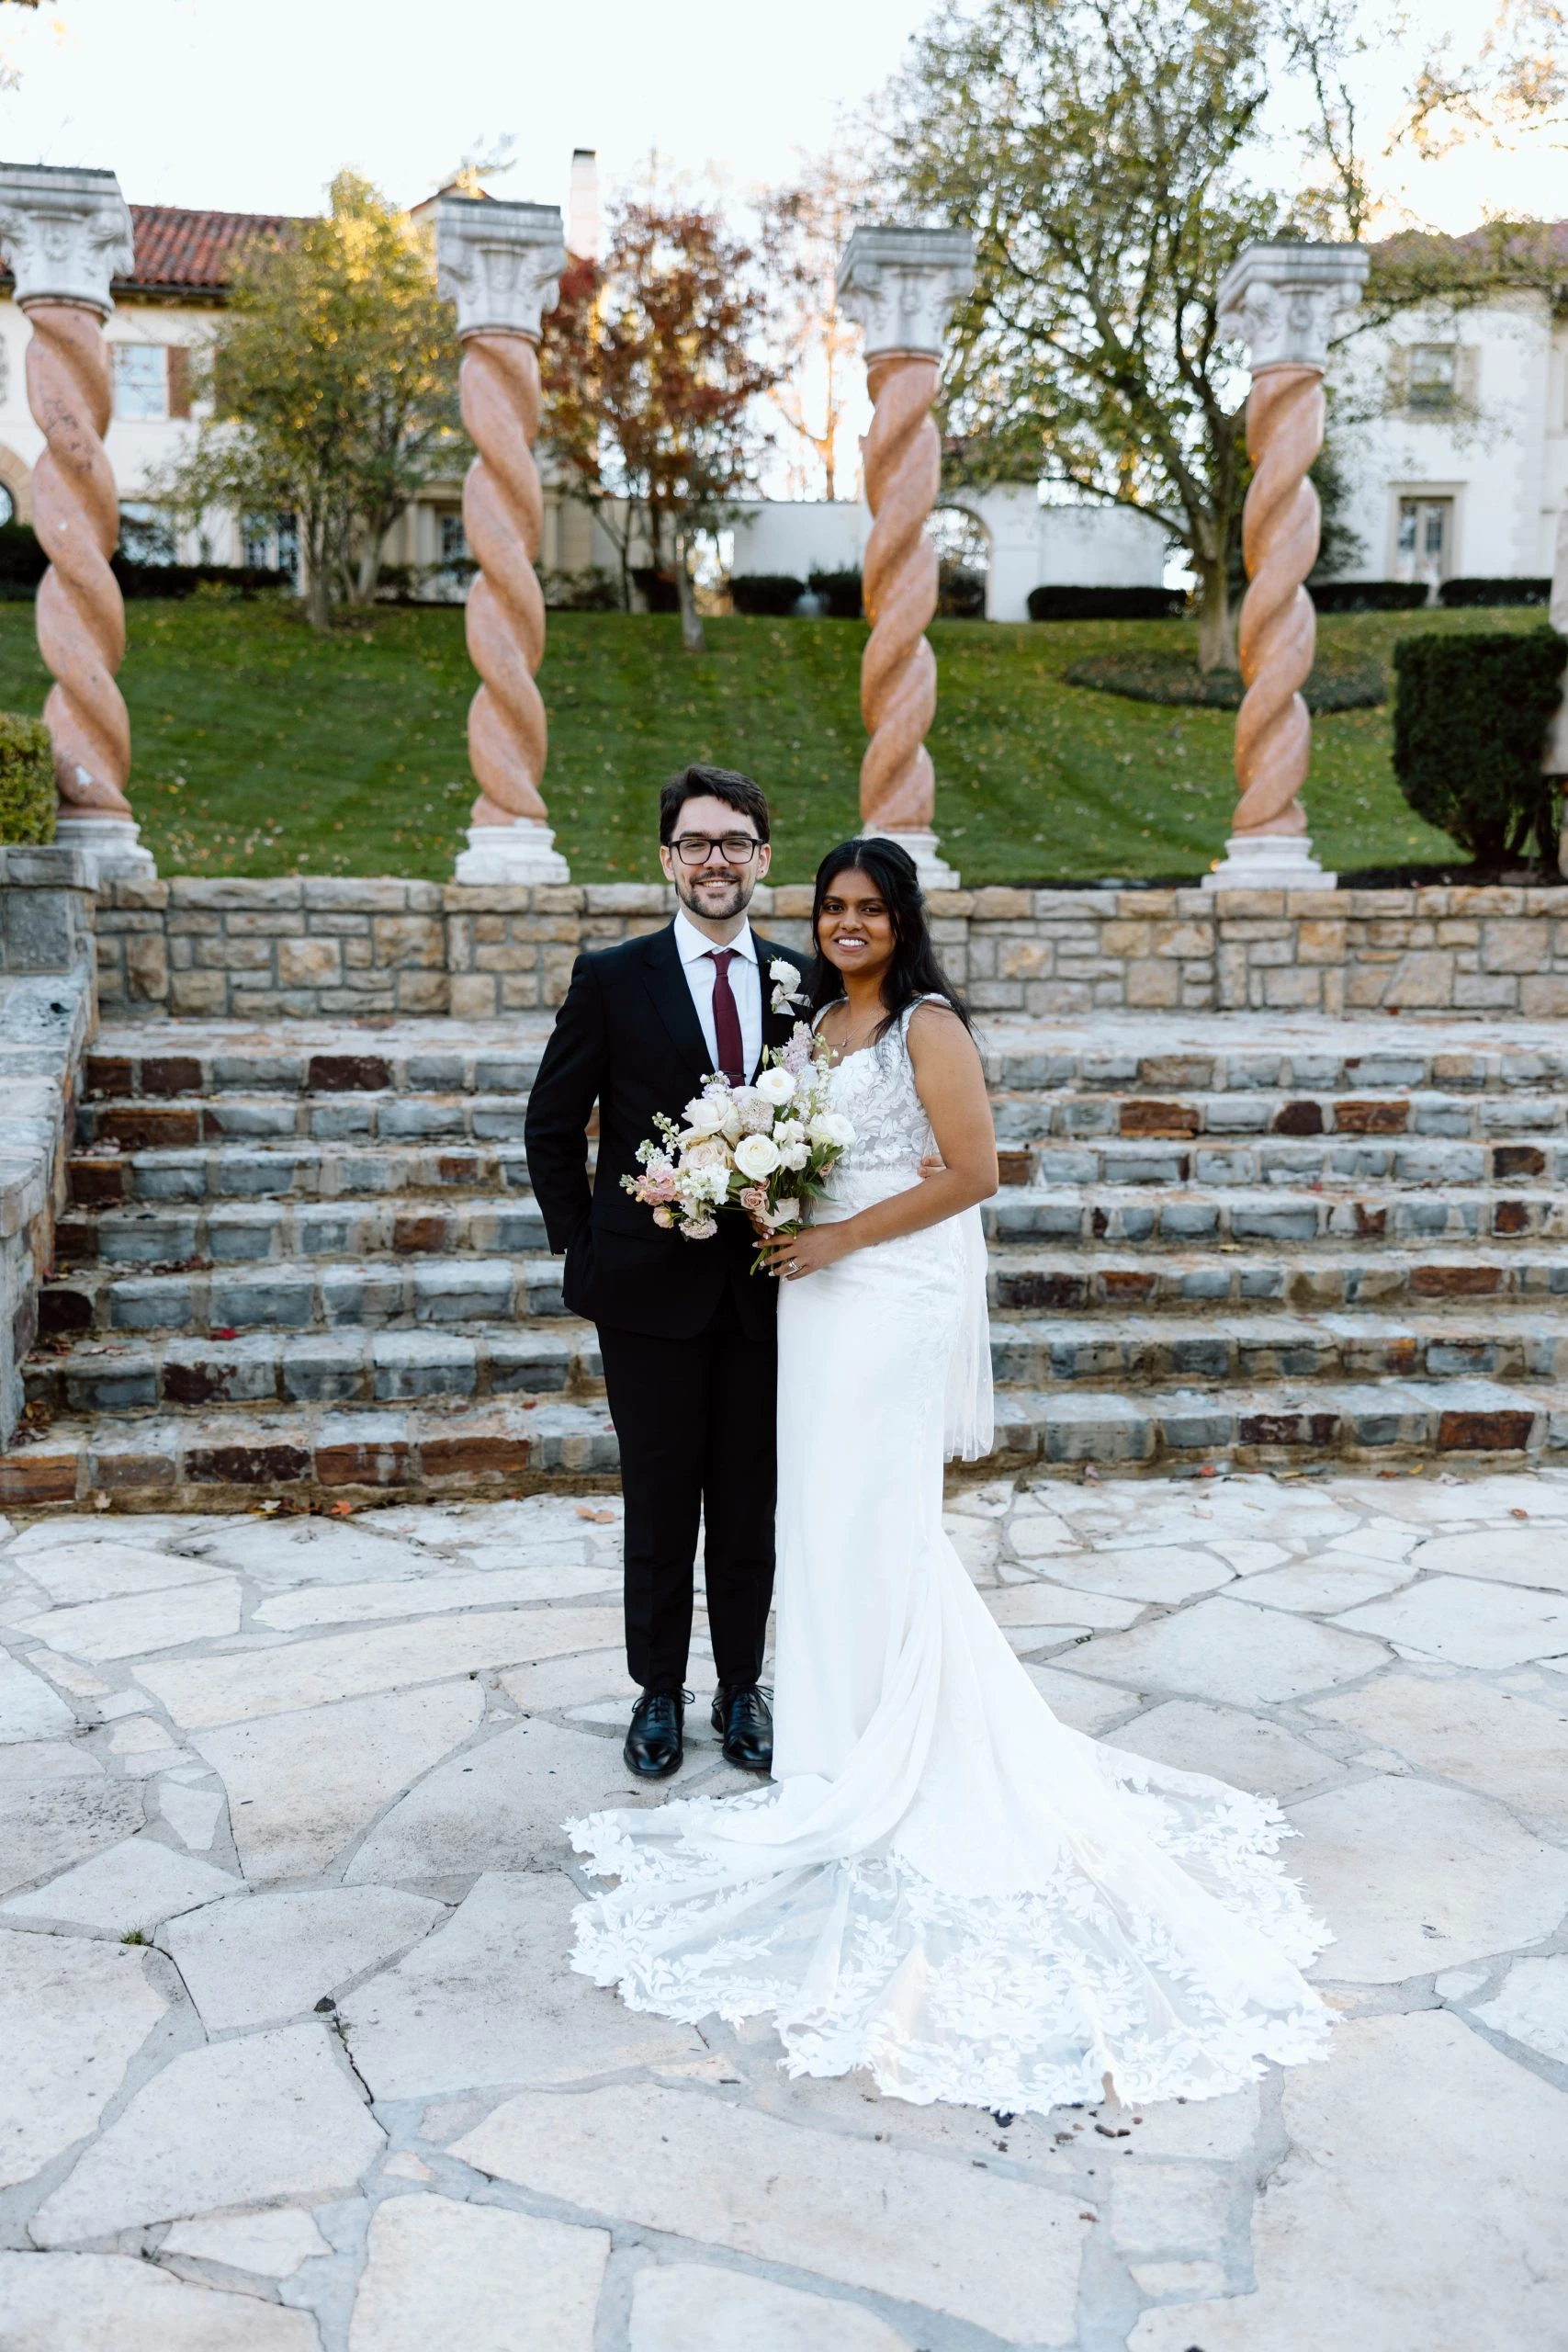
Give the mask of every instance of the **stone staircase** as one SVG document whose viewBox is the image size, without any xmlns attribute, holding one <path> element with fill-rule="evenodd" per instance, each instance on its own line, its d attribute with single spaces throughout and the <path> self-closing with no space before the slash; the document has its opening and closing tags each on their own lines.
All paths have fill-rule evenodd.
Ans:
<svg viewBox="0 0 1568 2352">
<path fill-rule="evenodd" d="M 1568 1445 L 1568 1038 L 1552 1024 L 1110 1014 L 1059 1022 L 996 1021 L 987 1035 L 1004 1184 L 988 1216 L 999 1460 L 1134 1465 L 1537 1456 Z M 592 1329 L 566 1315 L 526 1175 L 523 1120 L 547 1018 L 507 1022 L 141 1023 L 103 1030 L 85 1072 L 66 1212 L 27 1372 L 27 1441 L 0 1462 L 0 1502 L 228 1510 L 275 1498 L 321 1502 L 613 1483 L 616 1458 Z"/>
</svg>

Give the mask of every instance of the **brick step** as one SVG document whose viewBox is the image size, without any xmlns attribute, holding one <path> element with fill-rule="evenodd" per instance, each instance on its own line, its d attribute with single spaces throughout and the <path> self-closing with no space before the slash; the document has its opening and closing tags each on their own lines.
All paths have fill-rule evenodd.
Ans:
<svg viewBox="0 0 1568 2352">
<path fill-rule="evenodd" d="M 1292 1246 L 1326 1238 L 1371 1244 L 1422 1239 L 1450 1241 L 1511 1237 L 1568 1239 L 1568 1194 L 1546 1190 L 1498 1193 L 1486 1189 L 1407 1191 L 1369 1184 L 1352 1193 L 1238 1189 L 1220 1197 L 1196 1190 L 1104 1186 L 1089 1193 L 1073 1188 L 1006 1187 L 984 1210 L 987 1236 L 1003 1246 L 1031 1240 L 1110 1242 L 1151 1249 L 1190 1249 L 1196 1244 Z"/>
<path fill-rule="evenodd" d="M 1278 1384 L 1283 1395 L 1296 1383 L 1418 1378 L 1432 1383 L 1483 1377 L 1495 1381 L 1568 1382 L 1568 1306 L 1555 1311 L 1504 1306 L 1394 1317 L 1349 1312 L 1301 1317 L 1283 1314 L 1249 1317 L 1125 1315 L 1091 1319 L 998 1320 L 991 1326 L 991 1361 L 998 1385 L 1043 1390 L 1065 1387 Z"/>
<path fill-rule="evenodd" d="M 158 1102 L 139 1098 L 85 1101 L 78 1109 L 77 1136 L 83 1144 L 113 1144 L 122 1150 L 178 1149 L 213 1143 L 376 1140 L 404 1144 L 431 1140 L 463 1142 L 522 1141 L 527 1093 L 378 1092 L 354 1095 L 246 1095 Z"/>
<path fill-rule="evenodd" d="M 1185 1142 L 1221 1137 L 1494 1139 L 1498 1136 L 1560 1136 L 1568 1131 L 1568 1102 L 1560 1092 L 1426 1092 L 1369 1096 L 1290 1095 L 1274 1091 L 1198 1093 L 1162 1099 L 1132 1094 L 1033 1090 L 994 1092 L 993 1106 L 999 1142 L 1006 1148 L 1058 1139 L 1111 1137 Z"/>
<path fill-rule="evenodd" d="M 0 1457 L 0 1508 L 82 1507 L 107 1499 L 119 1510 L 226 1511 L 250 1508 L 267 1498 L 298 1505 L 400 1496 L 412 1499 L 445 1495 L 525 1494 L 554 1486 L 568 1491 L 603 1491 L 615 1486 L 619 1454 L 603 1403 L 499 1399 L 478 1406 L 465 1401 L 370 1413 L 305 1406 L 281 1410 L 58 1420 L 30 1444 Z"/>
<path fill-rule="evenodd" d="M 371 1408 L 436 1397 L 575 1396 L 599 1390 L 603 1375 L 593 1327 L 560 1317 L 539 1326 L 484 1325 L 461 1332 L 423 1329 L 376 1329 L 357 1325 L 328 1333 L 298 1334 L 264 1330 L 223 1340 L 182 1335 L 141 1341 L 79 1342 L 59 1353 L 38 1350 L 23 1367 L 28 1402 L 52 1412 L 109 1414 L 243 1406 L 351 1403 Z"/>
<path fill-rule="evenodd" d="M 1004 1151 L 1001 1172 L 1009 1184 L 1051 1189 L 1067 1185 L 1158 1186 L 1212 1189 L 1304 1186 L 1346 1190 L 1375 1181 L 1413 1187 L 1500 1183 L 1529 1187 L 1541 1182 L 1568 1184 L 1568 1142 L 1440 1140 L 1398 1142 L 1330 1138 L 1319 1143 L 1213 1139 L 1185 1146 L 1169 1140 L 1054 1141 Z"/>
<path fill-rule="evenodd" d="M 475 1147 L 379 1144 L 335 1145 L 306 1140 L 288 1146 L 210 1145 L 189 1150 L 152 1148 L 126 1152 L 73 1153 L 69 1170 L 73 1199 L 81 1206 L 95 1207 L 122 1203 L 276 1198 L 345 1199 L 363 1193 L 454 1193 L 526 1189 L 526 1159 L 521 1142 Z"/>
<path fill-rule="evenodd" d="M 548 1244 L 542 1217 L 529 1193 L 491 1196 L 411 1195 L 365 1199 L 293 1200 L 286 1197 L 183 1206 L 128 1206 L 69 1211 L 56 1226 L 56 1263 L 61 1270 L 87 1265 L 184 1271 L 195 1265 L 230 1266 L 278 1261 L 468 1253 L 489 1256 L 547 1253 Z"/>
<path fill-rule="evenodd" d="M 91 1333 L 177 1332 L 209 1334 L 227 1329 L 331 1330 L 353 1326 L 438 1325 L 559 1316 L 562 1265 L 558 1260 L 470 1256 L 420 1256 L 271 1262 L 262 1265 L 130 1275 L 92 1266 L 49 1283 L 39 1295 L 39 1327 L 44 1339 Z"/>
<path fill-rule="evenodd" d="M 1382 1464 L 1430 1455 L 1461 1459 L 1560 1457 L 1568 1446 L 1568 1388 L 1516 1388 L 1481 1380 L 1438 1383 L 1384 1380 L 1371 1385 L 1317 1386 L 1304 1398 L 1288 1390 L 1048 1393 L 1009 1390 L 998 1396 L 997 1455 L 1011 1463 L 1039 1459 L 1064 1466 L 1087 1461 L 1152 1467 L 1183 1461 L 1262 1466 L 1340 1459 Z"/>
<path fill-rule="evenodd" d="M 998 1246 L 991 1251 L 988 1281 L 993 1313 L 1003 1316 L 1039 1313 L 1125 1312 L 1139 1308 L 1184 1311 L 1194 1319 L 1227 1307 L 1253 1308 L 1270 1304 L 1302 1312 L 1348 1306 L 1427 1306 L 1442 1301 L 1568 1299 L 1568 1250 L 1524 1241 L 1501 1247 L 1490 1241 L 1461 1249 L 1348 1251 L 1318 1246 L 1268 1254 L 1230 1242 L 1201 1253 L 1172 1251 L 1138 1257 L 1073 1246 L 1055 1252 Z"/>
<path fill-rule="evenodd" d="M 1463 1021 L 1410 1023 L 1394 1042 L 1368 1044 L 1366 1023 L 1354 1018 L 1314 1024 L 1309 1034 L 1292 1034 L 1288 1016 L 1260 1024 L 1277 1042 L 1244 1042 L 1247 1018 L 1224 1015 L 1192 1020 L 1190 1046 L 1164 1042 L 1181 1017 L 1131 1018 L 1114 1012 L 1080 1025 L 1071 1021 L 1033 1023 L 981 1016 L 979 1025 L 988 1074 L 998 1092 L 1033 1091 L 1127 1094 L 1156 1100 L 1218 1093 L 1273 1094 L 1302 1100 L 1331 1094 L 1371 1097 L 1434 1092 L 1560 1092 L 1568 1081 L 1568 1046 L 1537 1039 L 1517 1046 L 1485 1036 Z"/>
<path fill-rule="evenodd" d="M 461 1493 L 525 1493 L 555 1484 L 581 1489 L 613 1486 L 619 1456 L 603 1403 L 499 1399 L 478 1405 L 460 1399 L 370 1412 L 312 1405 L 161 1418 L 155 1413 L 63 1419 L 0 1461 L 0 1509 L 73 1506 L 106 1498 L 118 1510 L 229 1511 L 271 1498 L 285 1503 Z M 1384 1381 L 1374 1385 L 1322 1386 L 1305 1402 L 1269 1391 L 1057 1394 L 1001 1393 L 993 1467 L 1011 1471 L 1032 1461 L 1065 1469 L 1088 1462 L 1143 1468 L 1206 1464 L 1292 1466 L 1339 1459 L 1383 1465 L 1429 1455 L 1466 1462 L 1550 1458 L 1568 1449 L 1568 1390 L 1509 1388 L 1483 1381 L 1436 1384 Z"/>
</svg>

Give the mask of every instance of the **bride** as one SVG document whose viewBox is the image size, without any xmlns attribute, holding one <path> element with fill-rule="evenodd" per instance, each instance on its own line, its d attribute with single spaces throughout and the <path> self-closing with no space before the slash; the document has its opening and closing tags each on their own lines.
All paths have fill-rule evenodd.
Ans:
<svg viewBox="0 0 1568 2352">
<path fill-rule="evenodd" d="M 1021 2111 L 1073 2102 L 1214 2097 L 1258 2077 L 1263 2060 L 1292 2063 L 1321 2054 L 1329 2012 L 1299 1973 L 1328 1939 L 1272 1854 L 1285 1825 L 1271 1803 L 1094 1742 L 1057 1722 L 995 1623 L 942 1528 L 943 1457 L 982 1458 L 994 1441 L 979 1204 L 998 1182 L 994 1137 L 980 1055 L 931 948 L 913 861 L 891 840 L 847 842 L 818 871 L 814 908 L 816 1027 L 835 1058 L 830 1098 L 856 1133 L 807 1230 L 769 1252 L 783 1283 L 779 1317 L 777 1640 L 773 1783 L 735 1797 L 604 1812 L 568 1826 L 591 1871 L 618 1883 L 578 1909 L 574 1966 L 639 2008 L 687 2021 L 772 2015 L 793 2075 L 835 2075 L 864 2067 L 887 2095 Z"/>
</svg>

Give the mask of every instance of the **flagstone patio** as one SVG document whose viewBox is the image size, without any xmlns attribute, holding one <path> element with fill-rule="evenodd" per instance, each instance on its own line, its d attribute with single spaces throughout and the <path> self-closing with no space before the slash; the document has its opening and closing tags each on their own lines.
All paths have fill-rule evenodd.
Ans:
<svg viewBox="0 0 1568 2352">
<path fill-rule="evenodd" d="M 1007 2344 L 1141 2352 L 1525 2352 L 1562 2345 L 1568 2246 L 1568 1472 L 1461 1476 L 1457 1475 L 998 1482 L 955 1497 L 950 1523 L 973 1576 L 1052 1704 L 1071 1723 L 1145 1754 L 1278 1794 L 1301 1837 L 1287 1851 L 1337 1935 L 1317 1973 L 1343 2017 L 1328 2061 L 1208 2103 L 1010 2118 L 884 2100 L 864 2082 L 790 2082 L 771 2033 L 636 2018 L 565 1966 L 576 1887 L 558 1823 L 603 1802 L 659 1802 L 627 1786 L 618 1744 L 629 1691 L 618 1646 L 619 1502 L 558 1496 L 326 1516 L 62 1516 L 5 1530 L 0 1590 L 0 2343 L 46 2352 L 976 2352 Z M 719 1759 L 698 1704 L 680 1791 L 742 1785 Z"/>
</svg>

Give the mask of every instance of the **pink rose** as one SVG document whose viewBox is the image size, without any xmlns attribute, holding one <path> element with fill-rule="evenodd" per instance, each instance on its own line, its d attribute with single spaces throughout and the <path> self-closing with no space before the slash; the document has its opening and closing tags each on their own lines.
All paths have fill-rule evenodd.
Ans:
<svg viewBox="0 0 1568 2352">
<path fill-rule="evenodd" d="M 766 1208 L 766 1190 L 759 1185 L 751 1185 L 743 1189 L 739 1197 L 740 1206 L 750 1212 L 761 1212 Z"/>
</svg>

